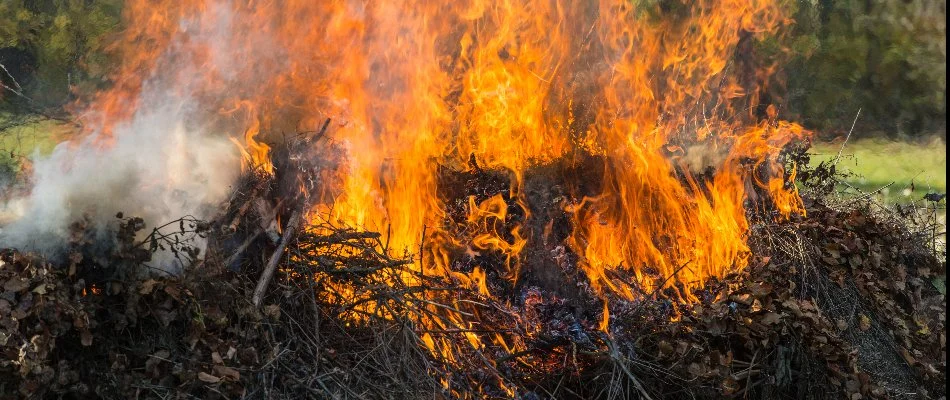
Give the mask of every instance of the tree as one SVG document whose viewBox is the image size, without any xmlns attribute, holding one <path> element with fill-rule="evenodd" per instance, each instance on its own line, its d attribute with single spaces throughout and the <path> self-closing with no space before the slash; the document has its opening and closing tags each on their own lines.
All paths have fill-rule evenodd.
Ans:
<svg viewBox="0 0 950 400">
<path fill-rule="evenodd" d="M 0 63 L 7 67 L 7 71 L 0 70 L 0 78 L 5 85 L 21 89 L 23 95 L 34 101 L 29 102 L 5 89 L 0 94 L 0 108 L 16 112 L 26 106 L 47 108 L 61 106 L 71 100 L 71 94 L 76 90 L 90 90 L 103 84 L 109 60 L 106 48 L 109 37 L 120 28 L 120 19 L 122 0 L 5 0 L 0 3 L 0 15 L 6 16 L 0 20 Z"/>
<path fill-rule="evenodd" d="M 788 43 L 795 58 L 787 67 L 789 86 L 788 106 L 801 119 L 818 128 L 849 126 L 857 110 L 862 108 L 861 121 L 866 128 L 877 128 L 889 133 L 911 135 L 945 130 L 946 102 L 946 3 L 934 0 L 814 0 L 799 2 L 795 16 L 796 28 Z"/>
</svg>

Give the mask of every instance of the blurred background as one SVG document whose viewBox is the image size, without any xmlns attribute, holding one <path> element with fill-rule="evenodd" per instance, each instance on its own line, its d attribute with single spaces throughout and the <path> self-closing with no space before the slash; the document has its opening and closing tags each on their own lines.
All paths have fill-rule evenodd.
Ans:
<svg viewBox="0 0 950 400">
<path fill-rule="evenodd" d="M 754 44 L 751 57 L 778 63 L 781 72 L 764 99 L 778 107 L 785 119 L 798 122 L 817 132 L 812 163 L 838 158 L 837 168 L 849 174 L 840 187 L 843 192 L 870 193 L 889 205 L 919 201 L 928 193 L 946 193 L 946 1 L 932 0 L 794 0 L 783 3 L 794 20 L 793 29 Z M 4 0 L 0 2 L 0 112 L 0 186 L 36 152 L 46 152 L 76 129 L 69 116 L 70 106 L 106 84 L 107 68 L 116 62 L 109 55 L 109 38 L 121 29 L 122 0 Z"/>
</svg>

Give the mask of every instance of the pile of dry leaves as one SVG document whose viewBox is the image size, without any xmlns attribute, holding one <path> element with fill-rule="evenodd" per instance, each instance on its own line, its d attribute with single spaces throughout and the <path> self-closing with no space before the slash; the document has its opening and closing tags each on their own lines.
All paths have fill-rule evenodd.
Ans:
<svg viewBox="0 0 950 400">
<path fill-rule="evenodd" d="M 261 268 L 232 268 L 233 261 L 211 254 L 178 276 L 127 273 L 147 260 L 150 251 L 165 247 L 197 260 L 197 252 L 170 237 L 151 235 L 145 242 L 134 240 L 143 227 L 140 219 L 119 217 L 118 238 L 106 257 L 90 257 L 89 237 L 79 223 L 69 258 L 55 265 L 34 255 L 3 249 L 0 259 L 0 398 L 77 396 L 111 398 L 451 398 L 455 397 L 586 398 L 808 398 L 940 398 L 946 389 L 945 250 L 937 250 L 914 229 L 889 213 L 873 212 L 869 202 L 834 207 L 818 196 L 806 200 L 807 216 L 779 223 L 761 217 L 750 232 L 751 262 L 747 270 L 709 285 L 696 304 L 683 305 L 660 294 L 614 309 L 609 333 L 599 333 L 586 321 L 576 321 L 565 301 L 525 288 L 520 305 L 491 304 L 472 290 L 455 288 L 444 295 L 485 304 L 484 322 L 506 323 L 503 318 L 534 319 L 546 334 L 536 335 L 526 351 L 513 354 L 475 351 L 451 364 L 435 358 L 420 344 L 420 333 L 410 320 L 397 317 L 354 324 L 332 300 L 332 289 L 303 278 L 321 265 L 326 276 L 358 283 L 372 295 L 372 274 L 355 271 L 392 269 L 401 264 L 376 252 L 372 240 L 380 235 L 346 230 L 337 233 L 372 256 L 352 260 L 309 260 L 304 254 L 320 254 L 325 237 L 302 232 L 259 308 L 250 301 Z M 213 229 L 198 221 L 180 220 L 180 233 L 202 235 Z M 378 291 L 394 304 L 408 304 L 404 292 Z"/>
</svg>

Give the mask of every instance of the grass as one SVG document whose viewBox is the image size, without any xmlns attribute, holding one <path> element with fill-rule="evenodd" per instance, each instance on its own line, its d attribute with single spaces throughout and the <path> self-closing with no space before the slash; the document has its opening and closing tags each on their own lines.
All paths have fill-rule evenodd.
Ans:
<svg viewBox="0 0 950 400">
<path fill-rule="evenodd" d="M 875 192 L 874 196 L 885 203 L 890 204 L 906 203 L 919 200 L 927 193 L 946 193 L 946 144 L 942 139 L 933 138 L 915 142 L 898 142 L 881 139 L 866 139 L 852 140 L 845 144 L 836 168 L 848 175 L 840 189 L 846 193 L 855 191 L 846 186 L 850 185 L 867 193 Z M 843 143 L 839 142 L 814 143 L 812 163 L 835 159 Z"/>
<path fill-rule="evenodd" d="M 17 164 L 22 157 L 28 157 L 37 150 L 44 154 L 48 154 L 62 138 L 69 134 L 74 128 L 69 125 L 58 121 L 47 119 L 40 119 L 30 120 L 22 124 L 13 124 L 13 116 L 0 114 L 0 169 L 6 167 L 11 168 Z M 13 126 L 4 129 L 8 124 Z"/>
</svg>

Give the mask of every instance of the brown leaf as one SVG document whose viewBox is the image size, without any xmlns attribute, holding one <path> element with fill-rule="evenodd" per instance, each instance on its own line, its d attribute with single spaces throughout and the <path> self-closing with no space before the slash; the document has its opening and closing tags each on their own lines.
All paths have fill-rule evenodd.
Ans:
<svg viewBox="0 0 950 400">
<path fill-rule="evenodd" d="M 212 362 L 215 364 L 223 364 L 224 362 L 222 358 L 218 352 L 212 352 L 211 356 L 212 358 Z"/>
<path fill-rule="evenodd" d="M 19 277 L 14 277 L 4 283 L 3 288 L 8 291 L 15 292 L 19 292 L 29 287 L 29 280 Z"/>
<path fill-rule="evenodd" d="M 763 324 L 768 325 L 772 325 L 776 324 L 780 322 L 782 318 L 779 314 L 773 312 L 769 312 L 764 315 L 760 321 Z"/>
<path fill-rule="evenodd" d="M 736 393 L 740 389 L 740 385 L 736 380 L 731 377 L 727 377 L 722 381 L 721 386 L 722 390 L 722 394 L 728 396 Z"/>
<path fill-rule="evenodd" d="M 799 305 L 797 301 L 793 300 L 787 300 L 781 304 L 789 309 L 793 315 L 799 317 L 803 316 L 803 314 Z"/>
<path fill-rule="evenodd" d="M 664 357 L 670 355 L 674 350 L 671 344 L 665 340 L 661 340 L 658 344 L 658 348 L 659 352 L 658 356 L 660 357 Z"/>
<path fill-rule="evenodd" d="M 146 295 L 150 294 L 154 289 L 157 284 L 159 284 L 159 282 L 153 279 L 149 279 L 142 283 L 140 290 L 139 288 L 139 294 Z"/>
<path fill-rule="evenodd" d="M 859 327 L 861 331 L 867 331 L 871 326 L 871 321 L 869 317 L 863 314 L 860 314 L 859 319 Z"/>
<path fill-rule="evenodd" d="M 858 393 L 860 390 L 860 384 L 858 381 L 854 380 L 848 380 L 845 385 L 846 389 L 849 393 Z"/>
<path fill-rule="evenodd" d="M 248 365 L 255 365 L 259 363 L 259 357 L 257 352 L 255 348 L 250 347 L 248 348 L 244 348 L 238 351 L 238 358 L 243 364 Z"/>
<path fill-rule="evenodd" d="M 39 285 L 33 289 L 33 292 L 38 294 L 41 295 L 45 295 L 47 292 L 46 285 L 45 283 Z"/>
<path fill-rule="evenodd" d="M 199 380 L 203 382 L 210 383 L 216 383 L 220 382 L 221 379 L 219 378 L 204 372 L 199 372 L 197 376 Z"/>
<path fill-rule="evenodd" d="M 705 376 L 706 370 L 706 368 L 705 368 L 699 364 L 695 363 L 691 363 L 687 368 L 688 372 L 690 373 L 692 377 L 700 377 Z"/>
<path fill-rule="evenodd" d="M 181 302 L 181 291 L 179 288 L 171 286 L 165 286 L 164 290 L 166 293 L 177 301 Z"/>
<path fill-rule="evenodd" d="M 85 329 L 80 332 L 81 339 L 81 343 L 82 345 L 87 347 L 92 345 L 93 341 L 93 336 L 91 333 L 88 329 Z"/>
<path fill-rule="evenodd" d="M 825 256 L 826 257 L 822 257 L 822 259 L 826 264 L 834 266 L 836 265 L 840 265 L 841 263 L 837 258 L 833 257 Z"/>
<path fill-rule="evenodd" d="M 221 365 L 216 365 L 213 369 L 215 374 L 222 377 L 223 379 L 233 381 L 240 381 L 240 375 L 239 371 L 229 367 Z"/>
<path fill-rule="evenodd" d="M 909 365 L 915 365 L 917 362 L 916 358 L 913 357 L 905 348 L 901 348 L 901 354 L 905 360 Z"/>
<path fill-rule="evenodd" d="M 281 312 L 280 313 L 280 308 L 279 306 L 275 304 L 271 304 L 264 307 L 264 314 L 269 317 L 273 319 L 279 319 Z"/>
</svg>

